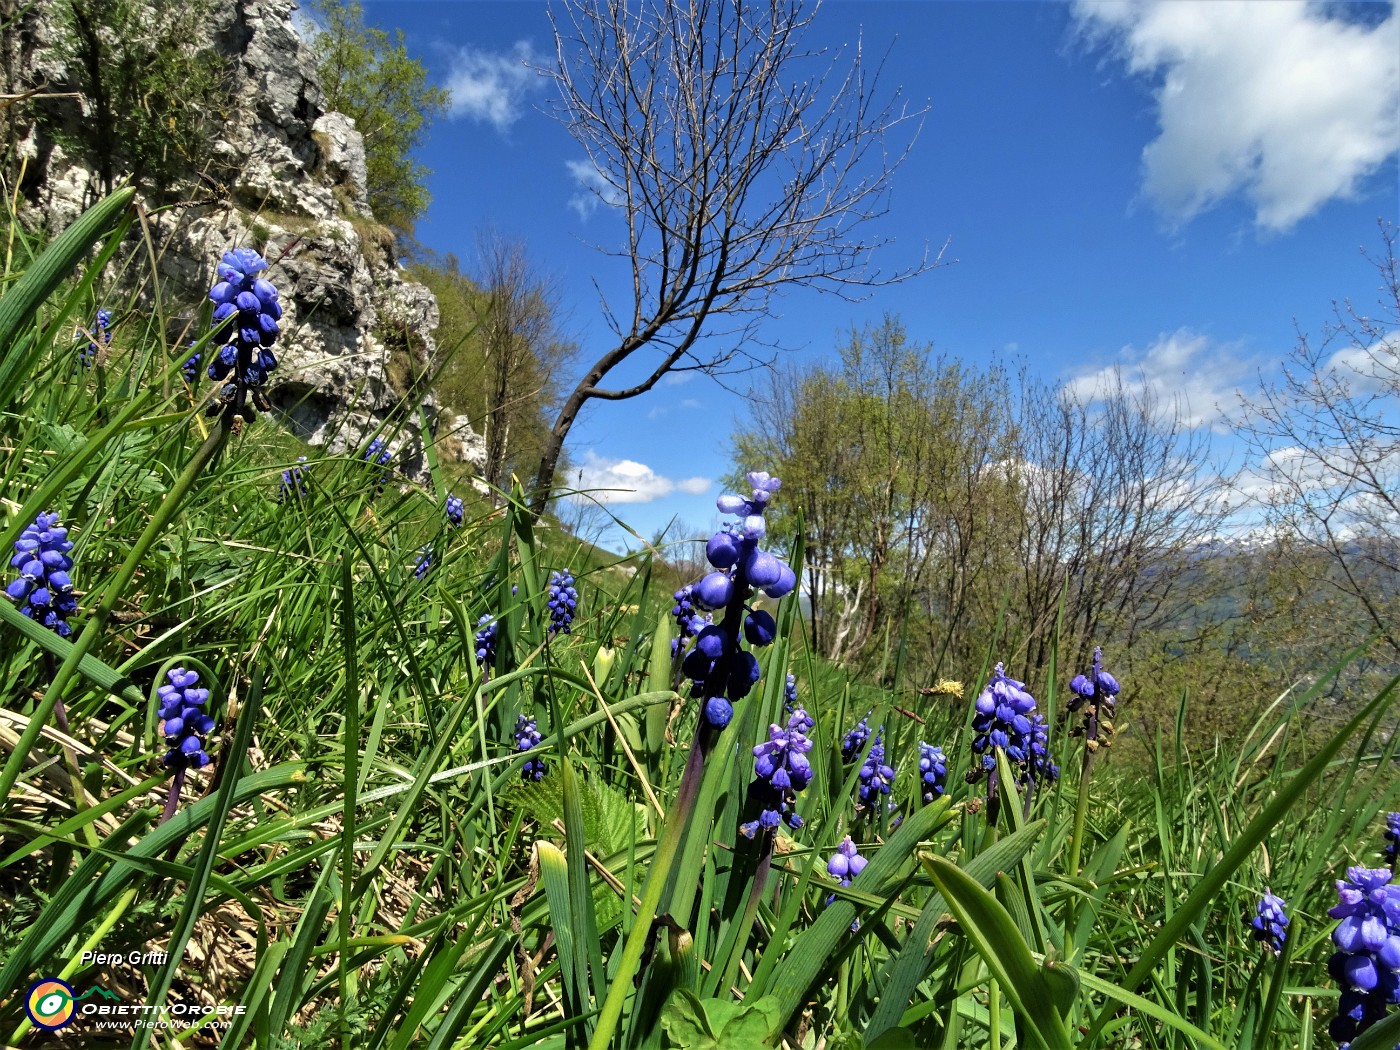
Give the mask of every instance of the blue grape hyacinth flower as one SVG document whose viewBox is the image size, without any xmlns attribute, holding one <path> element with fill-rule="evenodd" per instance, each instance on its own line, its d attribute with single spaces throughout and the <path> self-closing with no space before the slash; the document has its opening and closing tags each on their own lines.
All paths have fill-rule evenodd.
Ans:
<svg viewBox="0 0 1400 1050">
<path fill-rule="evenodd" d="M 993 749 L 1002 748 L 1014 766 L 1025 764 L 1030 758 L 1033 727 L 1032 717 L 1037 703 L 1023 683 L 1007 676 L 1002 664 L 998 663 L 991 679 L 977 699 L 972 727 L 975 734 L 972 745 L 973 751 L 981 757 L 981 765 L 984 771 L 995 770 L 996 764 Z"/>
<path fill-rule="evenodd" d="M 881 726 L 858 773 L 857 790 L 860 804 L 874 811 L 883 797 L 889 796 L 896 776 L 896 770 L 884 760 L 886 751 L 883 741 L 883 726 Z"/>
<path fill-rule="evenodd" d="M 464 504 L 462 500 L 454 495 L 448 494 L 444 504 L 446 516 L 452 525 L 459 528 L 464 524 Z"/>
<path fill-rule="evenodd" d="M 431 544 L 420 547 L 418 558 L 415 564 L 414 573 L 416 579 L 424 579 L 432 568 L 434 558 L 434 553 Z"/>
<path fill-rule="evenodd" d="M 483 614 L 478 621 L 478 629 L 475 634 L 475 655 L 477 666 L 487 672 L 494 670 L 496 656 L 497 634 L 497 623 L 495 618 L 489 614 Z"/>
<path fill-rule="evenodd" d="M 100 347 L 109 346 L 112 340 L 111 329 L 112 316 L 108 309 L 98 309 L 91 330 L 91 334 L 96 341 L 88 341 L 85 348 L 79 352 L 78 364 L 85 369 L 95 363 Z"/>
<path fill-rule="evenodd" d="M 706 626 L 712 623 L 712 617 L 698 609 L 693 596 L 694 584 L 688 584 L 673 593 L 674 604 L 671 613 L 675 623 L 677 634 L 672 640 L 671 646 L 673 660 L 679 656 L 689 640 L 693 638 Z"/>
<path fill-rule="evenodd" d="M 518 717 L 513 735 L 517 750 L 523 752 L 531 750 L 541 742 L 542 736 L 538 730 L 536 720 L 521 713 Z M 522 780 L 538 782 L 544 778 L 546 770 L 543 761 L 538 758 L 530 758 L 522 768 Z"/>
<path fill-rule="evenodd" d="M 692 586 L 691 598 L 699 607 L 723 611 L 723 619 L 700 630 L 682 663 L 682 671 L 692 680 L 691 695 L 702 700 L 702 723 L 715 731 L 725 728 L 733 717 L 733 703 L 747 696 L 760 677 L 757 658 L 743 647 L 743 642 L 760 647 L 773 642 L 777 626 L 771 615 L 748 604 L 756 589 L 777 600 L 796 588 L 796 575 L 782 560 L 759 546 L 767 530 L 764 513 L 772 496 L 780 487 L 781 481 L 762 471 L 747 474 L 751 489 L 749 497 L 727 494 L 715 501 L 720 512 L 740 518 L 723 526 L 707 542 L 706 556 L 713 570 Z"/>
<path fill-rule="evenodd" d="M 838 846 L 836 853 L 829 858 L 827 865 L 827 871 L 830 876 L 836 879 L 841 886 L 848 887 L 867 865 L 867 859 L 858 852 L 858 848 L 849 835 Z M 853 932 L 859 930 L 860 924 L 858 919 L 853 921 L 850 928 Z M 830 894 L 825 901 L 828 906 L 835 901 L 835 894 Z"/>
<path fill-rule="evenodd" d="M 1282 952 L 1289 920 L 1286 913 L 1286 902 L 1267 889 L 1257 905 L 1257 913 L 1251 923 L 1254 938 L 1267 946 L 1276 955 Z"/>
<path fill-rule="evenodd" d="M 15 552 L 9 564 L 21 574 L 7 586 L 6 593 L 19 604 L 21 613 L 65 638 L 72 634 L 68 619 L 77 609 L 77 600 L 73 593 L 70 572 L 74 564 L 69 556 L 73 546 L 56 512 L 45 512 L 39 514 L 14 543 Z"/>
<path fill-rule="evenodd" d="M 1392 884 L 1390 869 L 1370 869 L 1358 866 L 1347 869 L 1346 880 L 1336 882 L 1339 904 L 1328 911 L 1330 917 L 1340 920 L 1331 935 L 1337 949 L 1327 965 L 1341 992 L 1336 1016 L 1328 1027 L 1331 1037 L 1343 1047 L 1384 1017 L 1391 1006 L 1400 1003 L 1400 885 Z"/>
<path fill-rule="evenodd" d="M 215 306 L 212 318 L 216 337 L 226 343 L 208 362 L 207 373 L 212 380 L 226 383 L 224 394 L 210 407 L 210 414 L 216 415 L 227 410 L 251 422 L 254 413 L 247 401 L 251 393 L 254 404 L 266 411 L 269 406 L 260 392 L 269 375 L 277 366 L 277 358 L 271 349 L 280 332 L 279 323 L 282 313 L 276 288 L 258 275 L 268 268 L 268 263 L 259 253 L 249 248 L 237 248 L 224 254 L 216 269 L 218 278 L 208 296 Z"/>
<path fill-rule="evenodd" d="M 947 760 L 941 748 L 921 741 L 919 745 L 919 767 L 923 801 L 926 805 L 946 793 Z"/>
<path fill-rule="evenodd" d="M 1048 723 L 1038 712 L 1032 715 L 1032 727 L 1029 746 L 1030 755 L 1023 780 L 1026 784 L 1036 781 L 1048 784 L 1058 780 L 1060 773 L 1059 767 L 1054 762 L 1049 750 Z"/>
<path fill-rule="evenodd" d="M 571 627 L 578 601 L 578 595 L 574 578 L 569 570 L 552 572 L 547 589 L 548 600 L 546 606 L 549 612 L 550 620 L 547 634 L 551 636 L 561 632 L 567 634 L 571 633 Z"/>
<path fill-rule="evenodd" d="M 369 444 L 363 454 L 364 461 L 375 466 L 384 467 L 389 463 L 392 457 L 391 451 L 381 437 L 375 437 Z M 376 497 L 381 494 L 390 477 L 389 472 L 384 472 L 375 481 L 374 496 Z"/>
<path fill-rule="evenodd" d="M 811 764 L 806 756 L 813 744 L 805 735 L 805 728 L 813 724 L 805 712 L 799 707 L 791 716 L 785 728 L 775 724 L 770 725 L 768 741 L 752 748 L 755 759 L 755 777 L 749 788 L 750 799 L 761 811 L 756 819 L 740 826 L 741 833 L 752 839 L 759 831 L 772 832 L 784 821 L 794 830 L 803 826 L 803 820 L 795 811 L 796 795 L 807 787 L 813 776 Z"/>
<path fill-rule="evenodd" d="M 163 761 L 165 767 L 173 770 L 205 767 L 211 760 L 205 748 L 207 736 L 215 729 L 215 721 L 204 709 L 210 695 L 208 689 L 198 687 L 199 677 L 197 672 L 179 666 L 167 672 L 168 684 L 160 686 L 157 691 L 160 702 L 159 716 L 163 721 L 163 734 L 169 749 Z"/>
<path fill-rule="evenodd" d="M 1073 728 L 1072 735 L 1083 735 L 1086 740 L 1085 767 L 1087 772 L 1092 757 L 1100 746 L 1107 747 L 1111 743 L 1117 698 L 1121 688 L 1118 681 L 1102 667 L 1102 649 L 1095 647 L 1091 671 L 1089 675 L 1080 674 L 1073 679 L 1070 686 L 1071 696 L 1068 706 L 1069 712 L 1082 712 L 1082 724 Z"/>
<path fill-rule="evenodd" d="M 1397 859 L 1400 854 L 1400 812 L 1391 812 L 1386 819 L 1386 828 L 1382 835 L 1387 844 L 1383 851 L 1383 857 L 1394 873 L 1397 868 Z"/>
<path fill-rule="evenodd" d="M 870 732 L 868 724 L 869 712 L 844 736 L 841 748 L 843 764 L 849 764 L 864 751 Z"/>
<path fill-rule="evenodd" d="M 201 352 L 192 349 L 190 354 L 181 365 L 181 372 L 185 381 L 190 387 L 194 387 L 198 384 L 200 372 Z M 194 340 L 188 345 L 192 348 L 195 344 Z"/>
<path fill-rule="evenodd" d="M 305 499 L 309 494 L 307 457 L 299 455 L 297 463 L 289 469 L 282 472 L 276 501 L 280 504 L 284 504 L 289 501 Z"/>
</svg>

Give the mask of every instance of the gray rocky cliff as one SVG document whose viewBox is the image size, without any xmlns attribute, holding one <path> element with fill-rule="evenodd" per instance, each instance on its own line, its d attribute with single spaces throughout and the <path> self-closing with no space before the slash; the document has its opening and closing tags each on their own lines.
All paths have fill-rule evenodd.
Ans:
<svg viewBox="0 0 1400 1050">
<path fill-rule="evenodd" d="M 215 6 L 207 25 L 211 44 L 228 65 L 233 100 L 204 172 L 173 194 L 179 204 L 150 208 L 150 224 L 166 308 L 193 317 L 207 292 L 220 254 L 236 245 L 257 248 L 268 260 L 285 309 L 277 352 L 281 361 L 266 389 L 278 420 L 309 442 L 333 451 L 356 450 L 389 419 L 415 421 L 423 406 L 441 459 L 481 466 L 485 446 L 465 418 L 444 410 L 416 382 L 431 366 L 438 312 L 431 292 L 406 278 L 397 261 L 392 235 L 369 212 L 363 142 L 350 117 L 327 111 L 309 52 L 294 25 L 292 0 L 244 0 Z M 68 155 L 37 126 L 22 128 L 16 151 L 27 166 L 25 220 L 54 232 L 69 223 L 100 194 L 100 175 L 82 158 Z M 8 87 L 41 86 L 60 93 L 71 80 L 52 46 L 54 34 L 41 5 L 4 46 Z M 411 478 L 427 480 L 426 461 L 412 424 L 390 439 L 396 465 Z M 83 101 L 73 101 L 71 119 L 84 120 Z"/>
</svg>

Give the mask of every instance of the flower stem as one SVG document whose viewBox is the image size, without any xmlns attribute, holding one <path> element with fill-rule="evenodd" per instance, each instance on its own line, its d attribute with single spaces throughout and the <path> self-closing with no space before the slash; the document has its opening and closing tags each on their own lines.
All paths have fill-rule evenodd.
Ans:
<svg viewBox="0 0 1400 1050">
<path fill-rule="evenodd" d="M 652 928 L 658 906 L 685 830 L 688 826 L 702 777 L 706 749 L 701 744 L 706 731 L 702 718 L 680 783 L 675 803 L 667 820 L 649 871 L 642 898 L 617 971 L 613 976 L 588 1050 L 605 1050 L 610 1044 Z"/>
</svg>

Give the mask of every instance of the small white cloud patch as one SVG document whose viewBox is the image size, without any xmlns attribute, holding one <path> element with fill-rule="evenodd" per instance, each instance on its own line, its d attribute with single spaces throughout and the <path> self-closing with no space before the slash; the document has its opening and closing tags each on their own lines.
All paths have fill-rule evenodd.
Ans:
<svg viewBox="0 0 1400 1050">
<path fill-rule="evenodd" d="M 538 78 L 532 67 L 538 65 L 531 43 L 519 40 L 509 53 L 490 52 L 469 47 L 460 48 L 453 58 L 446 85 L 451 97 L 448 113 L 451 118 L 464 117 L 490 124 L 503 133 L 523 114 L 527 96 L 535 88 Z"/>
<path fill-rule="evenodd" d="M 698 477 L 674 479 L 656 473 L 651 467 L 634 460 L 605 458 L 590 450 L 585 455 L 583 463 L 567 481 L 571 487 L 586 493 L 593 499 L 602 504 L 634 504 L 647 503 L 678 492 L 694 495 L 704 495 L 713 485 L 708 478 Z"/>
<path fill-rule="evenodd" d="M 1365 25 L 1334 15 L 1326 6 L 1287 0 L 1075 0 L 1075 18 L 1090 37 L 1110 42 L 1130 72 L 1153 80 L 1161 134 L 1143 150 L 1143 190 L 1167 219 L 1178 225 L 1239 191 L 1253 203 L 1257 227 L 1271 232 L 1288 229 L 1332 199 L 1354 197 L 1360 183 L 1400 148 L 1400 24 L 1392 12 L 1377 24 Z"/>
<path fill-rule="evenodd" d="M 564 163 L 580 191 L 570 197 L 568 205 L 585 221 L 596 209 L 600 202 L 612 206 L 622 202 L 622 192 L 608 180 L 590 160 L 571 160 Z"/>
<path fill-rule="evenodd" d="M 1115 389 L 1120 376 L 1124 392 L 1136 396 L 1150 396 L 1163 414 L 1177 416 L 1186 427 L 1221 426 L 1227 414 L 1238 405 L 1237 391 L 1254 375 L 1257 362 L 1238 357 L 1231 346 L 1212 343 L 1207 336 L 1183 328 L 1161 335 L 1142 352 L 1126 346 L 1115 363 L 1072 376 L 1062 387 L 1066 393 L 1083 401 L 1096 401 Z"/>
</svg>

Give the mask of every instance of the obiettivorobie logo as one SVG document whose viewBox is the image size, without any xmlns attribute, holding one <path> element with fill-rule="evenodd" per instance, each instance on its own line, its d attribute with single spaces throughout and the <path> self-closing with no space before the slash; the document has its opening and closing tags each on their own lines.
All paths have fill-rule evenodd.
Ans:
<svg viewBox="0 0 1400 1050">
<path fill-rule="evenodd" d="M 61 1029 L 72 1022 L 76 1012 L 76 998 L 73 987 L 59 979 L 46 977 L 32 984 L 25 1001 L 25 1010 L 30 1021 L 38 1028 L 49 1030 Z"/>
</svg>

